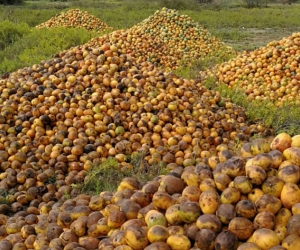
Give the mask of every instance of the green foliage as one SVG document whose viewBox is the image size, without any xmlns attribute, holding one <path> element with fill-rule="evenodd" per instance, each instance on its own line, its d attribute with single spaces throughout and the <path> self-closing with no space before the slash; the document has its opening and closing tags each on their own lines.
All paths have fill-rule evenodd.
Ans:
<svg viewBox="0 0 300 250">
<path fill-rule="evenodd" d="M 0 204 L 5 204 L 10 205 L 10 204 L 9 197 L 8 199 L 9 194 L 6 189 L 2 189 L 1 187 L 0 192 Z"/>
<path fill-rule="evenodd" d="M 7 46 L 12 44 L 16 41 L 23 37 L 25 35 L 29 34 L 30 32 L 30 27 L 25 23 L 24 22 L 16 24 L 11 22 L 7 20 L 0 22 L 0 50 L 2 50 Z"/>
<path fill-rule="evenodd" d="M 94 166 L 90 171 L 89 170 L 86 177 L 84 183 L 80 183 L 73 185 L 73 187 L 78 188 L 84 193 L 94 194 L 95 193 L 99 193 L 104 190 L 109 191 L 111 191 L 116 188 L 116 182 L 121 179 L 120 178 L 120 173 L 121 175 L 120 169 L 118 169 L 118 165 L 117 161 L 113 158 L 110 158 L 98 166 Z"/>
<path fill-rule="evenodd" d="M 38 63 L 42 61 L 51 58 L 55 54 L 61 51 L 69 48 L 75 46 L 83 44 L 99 34 L 89 31 L 85 29 L 65 28 L 60 28 L 42 29 L 38 30 L 36 29 L 23 37 L 22 40 L 18 40 L 10 46 L 5 48 L 3 51 L 0 51 L 0 58 L 4 58 L 0 63 L 0 75 L 11 71 Z"/>
<path fill-rule="evenodd" d="M 119 163 L 117 162 L 115 158 L 109 158 L 98 166 L 95 166 L 90 170 L 88 172 L 84 182 L 80 183 L 72 184 L 72 187 L 80 190 L 80 192 L 91 194 L 98 194 L 103 191 L 115 191 L 123 178 L 128 177 L 133 177 L 140 181 L 144 181 L 151 180 L 155 177 L 162 174 L 166 174 L 168 172 L 164 164 L 162 163 L 151 166 L 149 166 L 145 163 L 144 156 L 145 156 L 143 152 L 136 152 L 128 156 L 127 160 L 132 166 L 132 168 L 124 169 L 121 170 Z"/>
</svg>

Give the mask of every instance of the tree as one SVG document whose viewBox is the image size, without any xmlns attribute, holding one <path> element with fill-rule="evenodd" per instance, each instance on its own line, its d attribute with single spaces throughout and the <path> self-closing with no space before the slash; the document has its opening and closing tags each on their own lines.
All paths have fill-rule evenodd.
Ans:
<svg viewBox="0 0 300 250">
<path fill-rule="evenodd" d="M 25 1 L 21 0 L 0 0 L 0 4 L 5 5 L 10 5 L 21 4 Z"/>
</svg>

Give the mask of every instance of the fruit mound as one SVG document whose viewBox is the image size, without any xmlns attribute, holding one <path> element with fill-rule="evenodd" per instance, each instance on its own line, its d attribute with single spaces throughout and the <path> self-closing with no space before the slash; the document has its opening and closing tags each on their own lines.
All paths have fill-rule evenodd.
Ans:
<svg viewBox="0 0 300 250">
<path fill-rule="evenodd" d="M 255 249 L 269 250 L 276 249 L 296 250 L 300 248 L 300 190 L 299 186 L 300 174 L 300 135 L 292 137 L 283 133 L 273 139 L 270 143 L 263 139 L 256 139 L 244 145 L 238 155 L 219 152 L 218 161 L 208 161 L 185 167 L 180 166 L 175 168 L 168 174 L 159 176 L 145 183 L 129 177 L 121 181 L 116 192 L 105 191 L 94 195 L 79 194 L 74 198 L 56 200 L 50 197 L 38 204 L 36 200 L 40 197 L 39 189 L 27 195 L 21 199 L 33 197 L 32 204 L 26 208 L 19 207 L 19 211 L 11 216 L 0 214 L 1 249 L 13 249 L 17 246 L 21 249 L 53 249 L 57 250 L 70 249 L 132 249 L 141 250 L 164 249 L 169 250 L 232 249 L 236 250 Z"/>
<path fill-rule="evenodd" d="M 92 15 L 91 15 L 86 11 L 82 11 L 79 9 L 71 9 L 66 12 L 63 12 L 59 14 L 45 22 L 36 26 L 37 29 L 46 28 L 56 27 L 79 28 L 83 28 L 89 30 L 99 31 L 112 30 L 112 28 L 107 26 L 107 24 L 103 22 L 98 18 Z"/>
<path fill-rule="evenodd" d="M 106 42 L 117 45 L 124 50 L 124 53 L 128 53 L 134 56 L 140 61 L 149 61 L 165 68 L 165 70 L 172 70 L 177 68 L 180 64 L 191 63 L 191 58 L 196 60 L 201 58 L 212 57 L 224 58 L 231 54 L 236 55 L 235 51 L 213 36 L 198 23 L 194 21 L 187 15 L 181 15 L 175 10 L 165 8 L 156 12 L 151 16 L 129 29 L 116 31 L 101 37 L 93 39 L 87 44 L 90 46 L 100 46 Z"/>
<path fill-rule="evenodd" d="M 214 70 L 207 73 L 201 72 L 202 76 L 206 75 L 207 76 L 216 77 L 219 83 L 224 83 L 231 87 L 236 87 L 243 90 L 247 95 L 249 101 L 256 100 L 270 100 L 274 102 L 279 106 L 288 101 L 295 101 L 300 104 L 300 98 L 298 93 L 299 89 L 300 75 L 300 33 L 295 33 L 290 36 L 277 41 L 271 41 L 268 45 L 249 52 L 244 52 L 229 61 L 217 66 Z"/>
<path fill-rule="evenodd" d="M 120 169 L 132 169 L 132 164 L 126 161 L 126 157 L 137 151 L 145 152 L 145 160 L 150 166 L 158 162 L 166 164 L 187 166 L 217 153 L 222 150 L 235 148 L 238 142 L 246 142 L 254 133 L 270 133 L 260 126 L 248 124 L 243 109 L 222 98 L 218 92 L 205 89 L 201 84 L 193 80 L 182 79 L 173 74 L 163 72 L 147 62 L 137 64 L 134 58 L 126 54 L 121 54 L 115 45 L 106 44 L 99 48 L 80 46 L 62 52 L 52 59 L 14 72 L 0 82 L 0 129 L 1 133 L 0 150 L 1 169 L 2 173 L 0 186 L 9 193 L 13 193 L 19 208 L 31 202 L 32 197 L 18 202 L 18 196 L 26 195 L 30 187 L 43 186 L 46 196 L 64 195 L 58 191 L 62 186 L 82 181 L 90 167 L 101 163 L 110 157 L 116 158 Z M 57 181 L 55 186 L 46 186 L 54 176 Z"/>
</svg>

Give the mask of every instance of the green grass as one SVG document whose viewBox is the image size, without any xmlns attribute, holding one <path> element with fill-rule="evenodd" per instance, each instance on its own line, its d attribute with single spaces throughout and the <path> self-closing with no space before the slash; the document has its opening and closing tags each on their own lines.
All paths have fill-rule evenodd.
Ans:
<svg viewBox="0 0 300 250">
<path fill-rule="evenodd" d="M 144 158 L 145 156 L 143 152 L 136 152 L 126 157 L 132 168 L 122 169 L 116 159 L 112 157 L 108 159 L 99 165 L 93 167 L 88 171 L 84 182 L 80 183 L 73 184 L 72 187 L 80 190 L 81 192 L 94 195 L 94 194 L 98 194 L 103 191 L 116 191 L 117 187 L 124 177 L 132 177 L 142 182 L 146 181 L 151 180 L 155 177 L 162 174 L 166 174 L 168 171 L 164 163 L 157 164 L 150 166 L 145 162 Z"/>
<path fill-rule="evenodd" d="M 179 68 L 175 70 L 175 73 L 182 77 L 192 79 L 199 77 L 199 71 L 204 71 L 213 67 L 216 65 L 229 60 L 234 56 L 232 55 L 227 54 L 219 57 L 209 57 L 209 56 L 202 58 L 195 60 L 197 59 L 193 59 L 186 61 L 182 60 L 180 63 L 180 67 L 177 67 Z"/>
<path fill-rule="evenodd" d="M 52 58 L 55 54 L 59 52 L 77 45 L 83 44 L 85 43 L 100 33 L 91 32 L 84 29 L 66 28 L 60 27 L 62 28 L 42 29 L 33 31 L 24 36 L 0 52 L 0 58 L 3 58 L 0 62 L 0 75 L 9 72 L 28 66 L 39 63 L 44 60 Z"/>
</svg>

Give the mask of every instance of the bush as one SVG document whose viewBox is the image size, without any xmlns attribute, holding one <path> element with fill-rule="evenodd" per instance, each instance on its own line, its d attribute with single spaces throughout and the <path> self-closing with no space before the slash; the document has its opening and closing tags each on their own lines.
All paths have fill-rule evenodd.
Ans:
<svg viewBox="0 0 300 250">
<path fill-rule="evenodd" d="M 6 5 L 10 5 L 21 4 L 25 1 L 22 0 L 0 0 L 0 4 Z"/>
<path fill-rule="evenodd" d="M 25 23 L 20 23 L 16 24 L 7 20 L 0 22 L 0 50 L 2 50 L 6 47 L 12 44 L 16 41 L 23 37 L 25 35 L 29 34 L 30 32 L 30 27 Z"/>
</svg>

